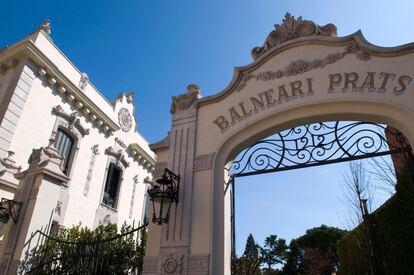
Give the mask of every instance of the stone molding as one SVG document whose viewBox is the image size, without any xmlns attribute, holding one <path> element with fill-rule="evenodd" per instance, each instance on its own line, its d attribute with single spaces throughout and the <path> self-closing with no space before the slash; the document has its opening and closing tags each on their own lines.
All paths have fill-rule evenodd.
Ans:
<svg viewBox="0 0 414 275">
<path fill-rule="evenodd" d="M 191 275 L 208 275 L 209 273 L 209 255 L 191 255 L 189 256 L 188 265 L 188 274 Z"/>
<path fill-rule="evenodd" d="M 198 107 L 218 102 L 230 95 L 236 90 L 242 80 L 243 75 L 253 71 L 258 68 L 274 56 L 289 49 L 304 45 L 312 44 L 313 45 L 336 46 L 346 46 L 354 44 L 360 49 L 360 54 L 357 54 L 357 58 L 361 60 L 367 60 L 368 55 L 371 57 L 395 57 L 414 52 L 414 43 L 411 43 L 394 47 L 379 47 L 368 42 L 360 31 L 357 32 L 348 36 L 342 37 L 314 36 L 307 36 L 287 41 L 270 49 L 259 58 L 253 61 L 252 63 L 242 67 L 236 67 L 232 80 L 225 89 L 218 93 L 207 97 L 200 98 L 198 101 Z"/>
<path fill-rule="evenodd" d="M 195 157 L 194 162 L 194 171 L 197 171 L 208 170 L 212 168 L 212 162 L 214 157 L 214 153 L 210 154 L 206 154 L 198 156 Z"/>
<path fill-rule="evenodd" d="M 168 150 L 170 144 L 169 133 L 169 131 L 167 135 L 164 139 L 163 139 L 155 143 L 149 145 L 150 149 L 155 152 L 159 151 L 160 150 Z"/>
<path fill-rule="evenodd" d="M 363 50 L 354 42 L 346 46 L 342 52 L 337 52 L 329 54 L 323 58 L 310 61 L 300 59 L 292 62 L 287 65 L 284 69 L 280 69 L 275 71 L 266 71 L 255 74 L 251 72 L 246 72 L 241 74 L 241 80 L 235 90 L 236 92 L 240 92 L 246 85 L 250 80 L 254 79 L 257 81 L 268 81 L 285 77 L 293 76 L 305 73 L 318 68 L 323 68 L 338 61 L 342 59 L 347 55 L 351 54 L 355 54 L 358 59 L 362 61 L 367 61 L 371 59 L 371 55 Z"/>
<path fill-rule="evenodd" d="M 87 119 L 96 125 L 96 127 L 106 134 L 110 135 L 115 131 L 119 130 L 120 128 L 116 122 L 102 110 L 78 87 L 78 83 L 74 83 L 55 66 L 51 61 L 35 44 L 29 36 L 24 40 L 14 45 L 9 47 L 4 51 L 0 53 L 0 59 L 7 60 L 0 62 L 2 64 L 7 63 L 9 59 L 18 54 L 28 57 L 38 67 L 37 70 L 38 76 L 44 77 L 45 83 L 51 87 L 59 95 L 68 101 L 72 103 L 74 108 L 78 109 L 79 113 L 84 114 Z M 49 38 L 46 32 L 42 30 L 42 32 Z M 2 71 L 0 67 L 0 76 Z"/>
<path fill-rule="evenodd" d="M 125 156 L 122 150 L 115 151 L 113 147 L 109 147 L 105 149 L 105 154 L 109 155 L 115 158 L 116 159 L 116 163 L 117 165 L 122 164 L 123 167 L 125 168 L 129 167 L 129 162 L 127 161 Z"/>
<path fill-rule="evenodd" d="M 145 169 L 152 174 L 153 170 L 154 172 L 155 160 L 136 143 L 131 143 L 128 147 L 127 149 L 132 158 L 137 162 Z"/>
<path fill-rule="evenodd" d="M 66 113 L 60 105 L 58 105 L 52 108 L 52 114 L 56 115 L 63 118 L 68 121 L 68 127 L 67 127 L 70 131 L 74 126 L 80 132 L 82 136 L 88 135 L 90 130 L 86 128 L 81 124 L 78 113 L 76 111 L 70 114 Z"/>
<path fill-rule="evenodd" d="M 147 256 L 144 258 L 143 269 L 143 273 L 146 274 L 159 274 L 158 269 L 158 257 L 153 257 Z"/>
<path fill-rule="evenodd" d="M 290 13 L 286 13 L 285 17 L 282 21 L 282 24 L 275 25 L 275 29 L 269 34 L 265 41 L 264 45 L 261 47 L 256 47 L 252 50 L 252 54 L 254 61 L 258 58 L 271 48 L 276 46 L 286 41 L 296 39 L 300 37 L 310 36 L 314 35 L 336 37 L 337 33 L 337 29 L 335 25 L 329 24 L 322 26 L 318 25 L 312 21 L 304 20 L 300 17 L 296 19 Z"/>
</svg>

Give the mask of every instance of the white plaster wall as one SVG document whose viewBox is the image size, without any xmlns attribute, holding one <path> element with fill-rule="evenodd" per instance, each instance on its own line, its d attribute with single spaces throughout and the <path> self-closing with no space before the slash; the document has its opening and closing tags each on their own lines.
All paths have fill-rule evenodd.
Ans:
<svg viewBox="0 0 414 275">
<path fill-rule="evenodd" d="M 89 128 L 90 133 L 82 138 L 78 144 L 79 150 L 71 168 L 69 187 L 68 191 L 69 195 L 68 203 L 63 222 L 63 226 L 71 226 L 81 223 L 86 226 L 93 227 L 95 219 L 95 213 L 101 202 L 103 188 L 108 159 L 105 149 L 111 146 L 116 147 L 115 137 L 120 138 L 125 144 L 138 143 L 145 149 L 149 151 L 146 141 L 138 134 L 133 132 L 125 133 L 120 130 L 108 138 L 81 115 L 80 117 L 81 123 L 85 128 Z M 56 121 L 56 115 L 52 115 L 52 108 L 59 105 L 69 114 L 76 111 L 69 102 L 56 93 L 55 88 L 50 86 L 42 77 L 36 77 L 33 83 L 9 148 L 16 153 L 15 161 L 25 169 L 28 167 L 28 160 L 33 148 L 38 148 L 47 145 Z M 135 220 L 136 224 L 141 219 L 144 205 L 145 186 L 143 180 L 150 173 L 131 158 L 127 157 L 130 166 L 126 168 L 120 188 L 118 208 L 118 223 L 121 224 L 125 221 L 130 224 Z M 88 195 L 84 197 L 84 189 L 92 152 L 90 148 L 99 143 L 99 154 L 96 158 Z M 139 182 L 136 187 L 132 219 L 129 216 L 133 184 L 133 178 L 137 174 Z M 111 112 L 116 113 L 112 108 Z M 52 212 L 51 208 L 48 213 Z"/>
</svg>

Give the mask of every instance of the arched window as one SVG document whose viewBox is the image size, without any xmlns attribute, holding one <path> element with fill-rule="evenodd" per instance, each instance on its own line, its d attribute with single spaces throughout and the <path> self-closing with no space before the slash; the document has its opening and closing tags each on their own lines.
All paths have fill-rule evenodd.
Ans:
<svg viewBox="0 0 414 275">
<path fill-rule="evenodd" d="M 74 147 L 74 142 L 75 142 L 74 138 L 62 129 L 58 128 L 56 132 L 56 138 L 55 136 L 56 141 L 55 146 L 56 149 L 63 158 L 63 160 L 61 166 L 62 171 L 66 174 L 70 173 L 69 172 L 71 161 L 73 155 Z"/>
</svg>

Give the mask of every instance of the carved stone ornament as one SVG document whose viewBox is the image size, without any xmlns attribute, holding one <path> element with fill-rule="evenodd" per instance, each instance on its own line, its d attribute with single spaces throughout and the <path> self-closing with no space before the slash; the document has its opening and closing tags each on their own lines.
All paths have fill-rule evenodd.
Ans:
<svg viewBox="0 0 414 275">
<path fill-rule="evenodd" d="M 80 80 L 79 85 L 78 87 L 82 90 L 88 85 L 89 79 L 88 75 L 86 73 L 82 73 L 81 76 Z"/>
<path fill-rule="evenodd" d="M 198 86 L 194 84 L 190 84 L 187 88 L 187 92 L 183 94 L 181 94 L 177 96 L 173 96 L 172 99 L 171 114 L 175 114 L 177 110 L 184 110 L 188 109 L 196 104 L 197 100 L 198 99 L 200 95 L 200 91 Z"/>
<path fill-rule="evenodd" d="M 128 132 L 131 130 L 132 126 L 132 117 L 129 111 L 125 108 L 121 108 L 118 113 L 118 121 L 121 128 L 124 132 Z"/>
<path fill-rule="evenodd" d="M 31 166 L 33 164 L 31 163 L 36 163 L 37 167 L 45 167 L 49 162 L 53 163 L 57 165 L 59 168 L 63 159 L 59 154 L 55 147 L 54 148 L 55 141 L 52 137 L 50 140 L 49 138 L 49 145 L 46 147 L 42 147 L 38 149 L 33 149 L 32 153 L 29 158 L 28 162 Z"/>
<path fill-rule="evenodd" d="M 252 50 L 252 54 L 254 61 L 258 58 L 271 48 L 276 46 L 286 41 L 306 36 L 316 35 L 336 37 L 337 33 L 337 29 L 335 25 L 331 24 L 328 24 L 324 26 L 320 26 L 312 21 L 304 20 L 300 17 L 296 19 L 287 12 L 282 24 L 275 25 L 275 29 L 269 34 L 263 46 L 261 47 L 256 47 Z"/>
<path fill-rule="evenodd" d="M 167 254 L 169 255 L 165 255 L 165 257 L 161 265 L 165 274 L 182 274 L 183 268 L 184 255 L 180 254 L 176 255 L 172 253 Z"/>
<path fill-rule="evenodd" d="M 7 151 L 8 155 L 5 158 L 1 159 L 0 160 L 1 165 L 3 166 L 12 173 L 15 174 L 21 171 L 21 166 L 16 165 L 16 161 L 14 160 L 13 159 L 13 155 L 16 154 L 12 151 Z M 1 172 L 0 170 L 0 176 L 1 174 L 2 170 Z"/>
<path fill-rule="evenodd" d="M 301 60 L 292 61 L 285 67 L 278 70 L 272 71 L 269 70 L 267 71 L 257 73 L 247 72 L 242 72 L 241 80 L 238 84 L 236 91 L 239 92 L 246 86 L 247 82 L 253 79 L 257 81 L 268 81 L 285 77 L 293 76 L 305 73 L 318 68 L 323 68 L 328 65 L 332 64 L 342 59 L 346 56 L 351 54 L 355 54 L 356 58 L 362 61 L 367 61 L 371 59 L 371 55 L 367 52 L 362 49 L 354 42 L 350 43 L 352 44 L 347 45 L 343 51 L 339 52 L 331 53 L 324 57 L 319 59 L 309 60 L 311 61 L 299 59 Z"/>
<path fill-rule="evenodd" d="M 70 130 L 74 127 L 80 132 L 82 136 L 88 135 L 90 130 L 81 125 L 79 117 L 77 112 L 74 112 L 70 114 L 66 113 L 60 105 L 58 105 L 52 108 L 52 114 L 54 114 L 63 118 L 68 122 L 67 128 Z"/>
<path fill-rule="evenodd" d="M 113 156 L 116 160 L 116 164 L 122 164 L 125 168 L 129 167 L 129 162 L 127 161 L 126 160 L 124 155 L 122 151 L 122 150 L 115 151 L 112 147 L 108 147 L 105 151 L 106 154 Z"/>
<path fill-rule="evenodd" d="M 51 33 L 51 23 L 49 19 L 46 19 L 43 23 L 38 26 L 38 30 L 42 30 L 48 34 L 49 36 Z"/>
</svg>

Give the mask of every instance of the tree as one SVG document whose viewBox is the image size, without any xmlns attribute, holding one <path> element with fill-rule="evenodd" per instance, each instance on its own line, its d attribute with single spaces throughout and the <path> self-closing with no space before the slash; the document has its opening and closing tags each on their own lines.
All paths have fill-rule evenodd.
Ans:
<svg viewBox="0 0 414 275">
<path fill-rule="evenodd" d="M 338 257 L 336 251 L 336 244 L 348 231 L 337 228 L 321 225 L 321 226 L 307 230 L 305 235 L 291 241 L 288 250 L 286 263 L 283 269 L 283 273 L 291 275 L 296 274 L 330 274 L 338 269 Z M 316 270 L 322 271 L 320 273 L 310 273 Z"/>
<path fill-rule="evenodd" d="M 287 249 L 288 247 L 285 240 L 283 239 L 279 239 L 278 240 L 277 235 L 269 235 L 265 240 L 264 247 L 259 249 L 260 250 L 262 262 L 263 263 L 267 265 L 267 267 L 263 269 L 268 272 L 268 273 L 273 270 L 273 266 L 277 264 L 282 264 L 284 263 L 286 259 Z"/>
<path fill-rule="evenodd" d="M 252 234 L 249 235 L 246 242 L 245 250 L 242 256 L 232 260 L 234 261 L 232 265 L 233 270 L 232 273 L 239 275 L 257 275 L 261 274 L 260 270 L 261 260 L 259 253 L 259 247 L 255 241 Z"/>
<path fill-rule="evenodd" d="M 370 212 L 374 194 L 372 188 L 370 180 L 366 175 L 366 171 L 361 161 L 349 162 L 349 170 L 344 178 L 347 191 L 345 196 L 348 203 L 353 214 L 351 217 L 351 221 L 357 226 L 361 225 L 362 239 L 361 241 L 366 244 L 367 256 L 369 271 L 372 275 L 377 273 L 376 269 L 378 265 L 375 253 L 374 240 L 374 227 L 371 218 Z"/>
</svg>

